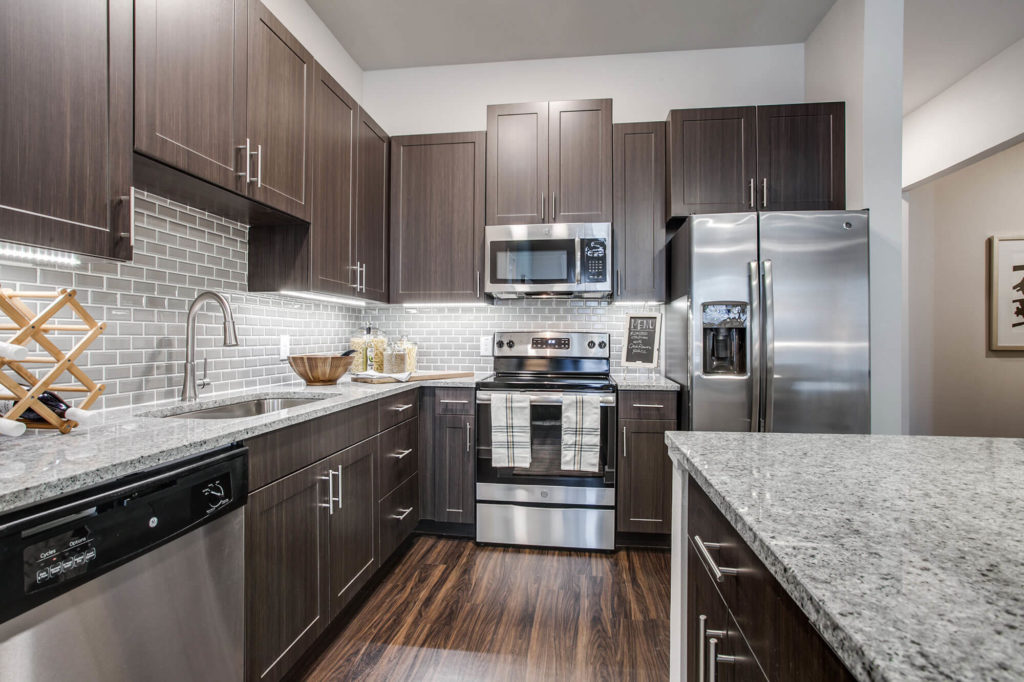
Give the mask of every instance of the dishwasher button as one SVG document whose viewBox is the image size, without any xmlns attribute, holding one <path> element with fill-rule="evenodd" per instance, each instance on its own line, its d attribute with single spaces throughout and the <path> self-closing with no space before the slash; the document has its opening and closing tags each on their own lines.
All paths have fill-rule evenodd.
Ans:
<svg viewBox="0 0 1024 682">
<path fill-rule="evenodd" d="M 61 573 L 61 563 L 55 563 L 50 566 L 48 570 L 50 577 L 54 577 Z"/>
<path fill-rule="evenodd" d="M 69 571 L 75 566 L 75 562 L 74 558 L 67 558 L 62 561 L 61 564 L 62 571 Z"/>
<path fill-rule="evenodd" d="M 86 559 L 84 554 L 78 554 L 73 557 L 74 566 L 78 567 L 85 563 Z"/>
<path fill-rule="evenodd" d="M 36 576 L 36 582 L 40 583 L 48 579 L 50 574 L 46 569 L 42 569 L 37 571 Z"/>
<path fill-rule="evenodd" d="M 97 552 L 95 548 L 90 547 L 85 553 L 84 557 L 86 561 L 92 561 L 96 556 Z"/>
</svg>

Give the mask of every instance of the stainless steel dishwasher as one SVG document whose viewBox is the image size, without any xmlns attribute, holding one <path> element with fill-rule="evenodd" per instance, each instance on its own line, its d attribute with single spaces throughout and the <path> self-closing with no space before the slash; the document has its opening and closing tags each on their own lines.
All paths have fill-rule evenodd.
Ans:
<svg viewBox="0 0 1024 682">
<path fill-rule="evenodd" d="M 243 676 L 243 518 L 247 487 L 247 449 L 233 445 L 0 518 L 0 679 L 27 682 L 58 680 L 241 680 Z"/>
</svg>

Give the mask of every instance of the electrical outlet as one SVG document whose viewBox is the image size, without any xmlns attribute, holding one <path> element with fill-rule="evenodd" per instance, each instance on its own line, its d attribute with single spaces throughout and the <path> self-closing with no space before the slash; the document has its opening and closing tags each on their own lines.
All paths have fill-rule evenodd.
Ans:
<svg viewBox="0 0 1024 682">
<path fill-rule="evenodd" d="M 480 336 L 480 356 L 486 357 L 488 356 L 492 356 L 492 347 L 493 337 L 489 336 Z"/>
<path fill-rule="evenodd" d="M 290 339 L 289 335 L 280 335 L 279 358 L 280 361 L 286 361 L 290 353 Z"/>
</svg>

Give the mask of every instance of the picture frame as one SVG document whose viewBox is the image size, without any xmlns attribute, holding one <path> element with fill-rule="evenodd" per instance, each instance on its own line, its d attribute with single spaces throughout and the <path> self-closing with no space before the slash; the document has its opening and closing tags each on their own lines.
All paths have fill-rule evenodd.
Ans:
<svg viewBox="0 0 1024 682">
<path fill-rule="evenodd" d="M 622 349 L 622 367 L 654 368 L 658 367 L 660 359 L 662 312 L 647 312 L 627 314 Z"/>
<path fill-rule="evenodd" d="M 1008 237 L 990 236 L 990 264 L 989 293 L 990 305 L 989 350 L 994 351 L 1024 351 L 1024 235 Z"/>
</svg>

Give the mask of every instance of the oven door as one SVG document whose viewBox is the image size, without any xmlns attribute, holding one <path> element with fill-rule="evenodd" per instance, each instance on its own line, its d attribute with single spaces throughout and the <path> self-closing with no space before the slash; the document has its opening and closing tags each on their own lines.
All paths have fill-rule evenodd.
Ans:
<svg viewBox="0 0 1024 682">
<path fill-rule="evenodd" d="M 559 224 L 489 226 L 485 227 L 485 292 L 499 298 L 549 294 L 574 296 L 611 294 L 610 279 L 608 275 L 610 247 L 610 224 L 565 223 Z"/>
<path fill-rule="evenodd" d="M 524 392 L 531 396 L 531 464 L 529 468 L 500 468 L 492 466 L 491 451 L 491 425 L 490 394 L 481 390 L 477 395 L 477 484 L 484 484 L 483 490 L 497 494 L 497 489 L 489 486 L 527 486 L 549 488 L 573 488 L 567 494 L 582 503 L 601 504 L 596 500 L 606 498 L 609 491 L 613 494 L 615 479 L 615 448 L 616 400 L 615 394 L 602 394 L 600 463 L 599 472 L 571 471 L 561 469 L 562 392 Z M 568 500 L 544 499 L 550 503 L 573 503 Z"/>
</svg>

